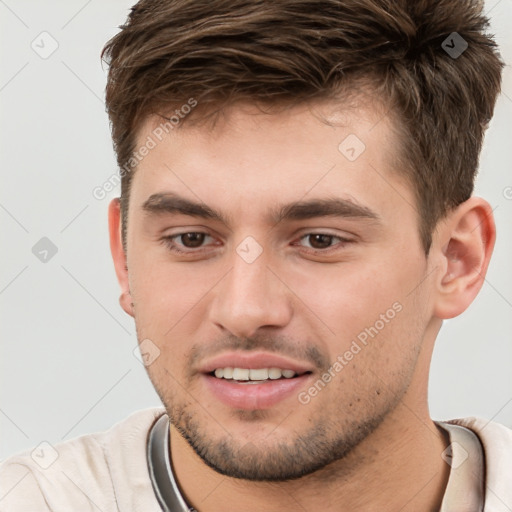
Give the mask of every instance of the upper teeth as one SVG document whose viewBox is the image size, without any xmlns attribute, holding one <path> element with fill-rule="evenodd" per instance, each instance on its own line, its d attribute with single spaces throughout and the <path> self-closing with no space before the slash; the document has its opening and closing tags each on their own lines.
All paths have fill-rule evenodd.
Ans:
<svg viewBox="0 0 512 512">
<path fill-rule="evenodd" d="M 226 367 L 227 368 L 217 368 L 214 373 L 217 378 L 220 378 L 247 381 L 248 380 L 253 380 L 260 381 L 270 379 L 274 380 L 282 377 L 291 378 L 297 375 L 295 371 L 287 369 L 273 368 L 250 369 Z"/>
</svg>

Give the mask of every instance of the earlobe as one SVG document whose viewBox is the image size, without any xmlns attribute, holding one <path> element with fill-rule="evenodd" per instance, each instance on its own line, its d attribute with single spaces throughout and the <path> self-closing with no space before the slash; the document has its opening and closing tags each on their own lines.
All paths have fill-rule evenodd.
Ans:
<svg viewBox="0 0 512 512">
<path fill-rule="evenodd" d="M 467 309 L 482 287 L 494 245 L 495 239 L 495 225 L 491 207 L 484 199 L 472 197 L 448 214 L 437 237 L 439 245 L 438 252 L 442 263 L 440 267 L 442 271 L 439 275 L 435 308 L 435 314 L 438 318 L 447 319 L 457 316 Z"/>
<path fill-rule="evenodd" d="M 120 296 L 119 298 L 119 302 L 123 310 L 128 314 L 133 317 L 134 315 L 134 308 L 131 295 L 129 291 L 123 291 Z"/>
<path fill-rule="evenodd" d="M 134 316 L 133 309 L 132 298 L 130 292 L 129 285 L 127 261 L 122 241 L 121 228 L 121 221 L 120 202 L 119 198 L 114 198 L 109 205 L 109 232 L 111 253 L 118 281 L 121 288 L 121 294 L 119 300 L 121 306 L 124 311 L 131 316 Z"/>
</svg>

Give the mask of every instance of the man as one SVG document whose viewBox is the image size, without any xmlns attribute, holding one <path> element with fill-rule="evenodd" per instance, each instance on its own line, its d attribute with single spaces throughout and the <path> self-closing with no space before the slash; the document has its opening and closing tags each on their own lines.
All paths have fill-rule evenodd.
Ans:
<svg viewBox="0 0 512 512">
<path fill-rule="evenodd" d="M 483 284 L 496 236 L 490 204 L 471 194 L 482 141 L 500 86 L 501 63 L 479 2 L 455 0 L 391 1 L 382 0 L 142 1 L 133 7 L 125 26 L 103 49 L 110 66 L 106 99 L 122 181 L 122 196 L 109 205 L 111 251 L 121 289 L 120 306 L 134 318 L 143 360 L 164 407 L 141 411 L 104 433 L 85 436 L 57 445 L 59 460 L 43 470 L 26 453 L 11 458 L 2 466 L 2 510 L 242 511 L 503 511 L 512 509 L 509 460 L 512 455 L 512 433 L 501 425 L 472 418 L 437 423 L 430 418 L 427 399 L 428 370 L 434 343 L 443 321 L 461 314 L 471 303 Z"/>
</svg>

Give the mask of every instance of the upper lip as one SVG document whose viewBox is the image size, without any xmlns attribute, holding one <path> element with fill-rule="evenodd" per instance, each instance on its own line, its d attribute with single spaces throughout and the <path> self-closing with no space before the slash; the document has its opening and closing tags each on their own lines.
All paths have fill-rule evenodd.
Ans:
<svg viewBox="0 0 512 512">
<path fill-rule="evenodd" d="M 252 369 L 271 368 L 276 368 L 293 370 L 299 375 L 304 373 L 313 371 L 311 365 L 292 360 L 286 357 L 270 353 L 259 352 L 255 353 L 231 352 L 218 355 L 210 359 L 201 366 L 199 371 L 203 373 L 210 373 L 214 371 L 218 368 L 227 368 L 225 367 Z"/>
</svg>

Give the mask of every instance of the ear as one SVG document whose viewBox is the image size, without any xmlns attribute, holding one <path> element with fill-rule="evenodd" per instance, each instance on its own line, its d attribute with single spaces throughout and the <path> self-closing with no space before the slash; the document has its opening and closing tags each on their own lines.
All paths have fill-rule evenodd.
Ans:
<svg viewBox="0 0 512 512">
<path fill-rule="evenodd" d="M 487 201 L 477 197 L 472 197 L 448 214 L 445 220 L 441 222 L 438 230 L 434 249 L 437 253 L 438 264 L 441 272 L 437 273 L 435 314 L 438 318 L 447 319 L 460 315 L 472 302 L 482 287 L 494 246 L 496 235 L 496 231 L 492 209 Z"/>
<path fill-rule="evenodd" d="M 109 205 L 109 228 L 110 246 L 117 278 L 121 288 L 121 294 L 119 300 L 121 306 L 125 312 L 134 317 L 132 299 L 129 287 L 128 270 L 126 256 L 123 246 L 121 232 L 121 221 L 120 202 L 119 198 L 114 198 Z"/>
</svg>

